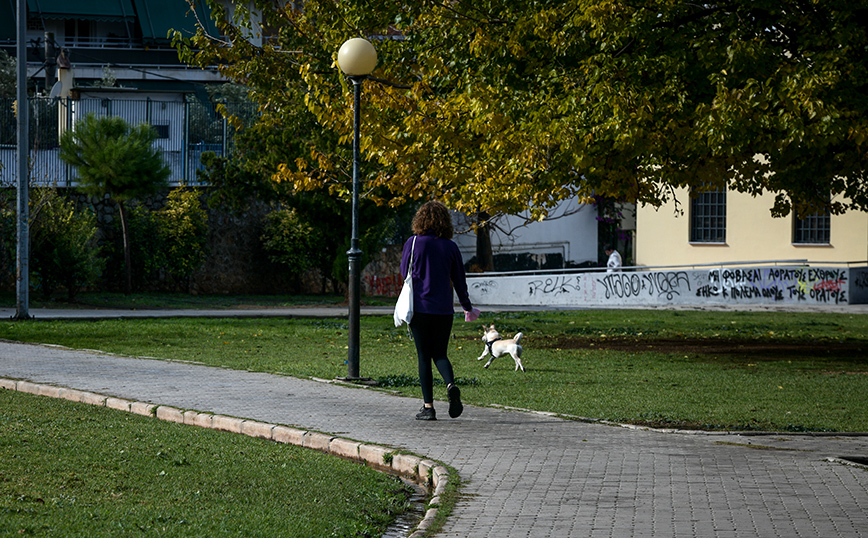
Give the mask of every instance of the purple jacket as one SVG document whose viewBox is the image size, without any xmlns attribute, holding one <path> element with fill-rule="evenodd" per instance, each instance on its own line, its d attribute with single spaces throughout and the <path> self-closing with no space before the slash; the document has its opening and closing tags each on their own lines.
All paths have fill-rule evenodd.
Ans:
<svg viewBox="0 0 868 538">
<path fill-rule="evenodd" d="M 453 286 L 463 310 L 470 311 L 472 307 L 468 294 L 463 261 L 457 245 L 451 240 L 439 238 L 432 234 L 416 236 L 415 249 L 412 272 L 414 296 L 414 312 L 449 315 L 454 314 L 453 303 Z M 404 244 L 401 265 L 401 275 L 406 277 L 411 250 L 413 246 L 413 236 Z"/>
</svg>

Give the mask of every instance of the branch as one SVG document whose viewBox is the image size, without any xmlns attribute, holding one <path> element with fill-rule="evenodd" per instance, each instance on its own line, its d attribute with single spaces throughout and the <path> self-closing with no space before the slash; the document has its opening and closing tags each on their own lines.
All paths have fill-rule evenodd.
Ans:
<svg viewBox="0 0 868 538">
<path fill-rule="evenodd" d="M 196 20 L 196 25 L 202 32 L 203 36 L 204 36 L 211 41 L 215 42 L 220 43 L 226 46 L 232 46 L 232 42 L 223 40 L 217 37 L 212 36 L 207 32 L 206 28 L 198 14 L 195 8 L 196 4 L 196 0 L 187 0 L 187 3 Z M 181 32 L 175 32 L 179 34 Z"/>
<path fill-rule="evenodd" d="M 368 79 L 383 85 L 395 88 L 402 89 L 411 89 L 413 86 L 399 84 L 394 82 L 379 78 L 368 75 L 367 78 Z"/>
</svg>

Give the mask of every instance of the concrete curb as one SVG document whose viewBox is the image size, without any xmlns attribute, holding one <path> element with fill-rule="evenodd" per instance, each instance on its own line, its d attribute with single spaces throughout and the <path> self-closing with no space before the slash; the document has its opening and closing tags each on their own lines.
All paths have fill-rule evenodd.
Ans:
<svg viewBox="0 0 868 538">
<path fill-rule="evenodd" d="M 0 378 L 0 389 L 4 389 L 104 407 L 176 423 L 229 432 L 317 450 L 339 457 L 367 465 L 373 469 L 410 480 L 429 491 L 431 495 L 425 515 L 408 538 L 422 538 L 434 522 L 440 505 L 440 497 L 444 493 L 450 477 L 446 467 L 435 461 L 404 453 L 381 446 L 367 444 L 318 432 L 301 430 L 287 426 L 175 408 L 167 406 L 132 401 L 69 388 L 33 383 L 28 381 Z"/>
<path fill-rule="evenodd" d="M 640 431 L 645 431 L 666 434 L 714 436 L 741 436 L 748 437 L 779 436 L 784 435 L 794 437 L 868 437 L 868 432 L 850 431 L 842 432 L 838 431 L 826 432 L 798 431 L 734 430 L 700 430 L 673 428 L 659 428 L 648 426 L 616 422 L 607 420 L 560 413 L 549 412 L 496 404 L 488 404 L 492 408 L 558 418 L 566 420 L 572 420 L 589 424 L 596 424 Z"/>
</svg>

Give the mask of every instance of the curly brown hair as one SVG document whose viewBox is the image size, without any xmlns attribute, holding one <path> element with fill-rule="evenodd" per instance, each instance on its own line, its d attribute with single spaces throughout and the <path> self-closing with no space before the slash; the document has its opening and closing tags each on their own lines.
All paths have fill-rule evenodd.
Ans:
<svg viewBox="0 0 868 538">
<path fill-rule="evenodd" d="M 451 214 L 444 204 L 438 201 L 432 200 L 422 205 L 418 210 L 412 221 L 412 230 L 415 235 L 423 235 L 432 231 L 438 237 L 450 240 L 453 236 L 453 228 Z"/>
</svg>

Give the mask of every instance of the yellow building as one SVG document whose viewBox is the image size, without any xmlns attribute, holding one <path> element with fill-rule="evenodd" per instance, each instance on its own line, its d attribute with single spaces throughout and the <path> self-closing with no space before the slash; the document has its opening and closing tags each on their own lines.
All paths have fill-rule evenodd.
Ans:
<svg viewBox="0 0 868 538">
<path fill-rule="evenodd" d="M 816 215 L 800 220 L 792 214 L 783 218 L 773 218 L 770 213 L 774 200 L 773 194 L 756 197 L 732 191 L 704 193 L 691 197 L 686 189 L 676 190 L 680 211 L 676 212 L 676 204 L 671 202 L 659 208 L 637 207 L 636 264 L 649 267 L 716 263 L 782 260 L 806 260 L 813 264 L 825 262 L 865 262 L 868 258 L 868 213 L 855 211 L 840 215 Z"/>
</svg>

